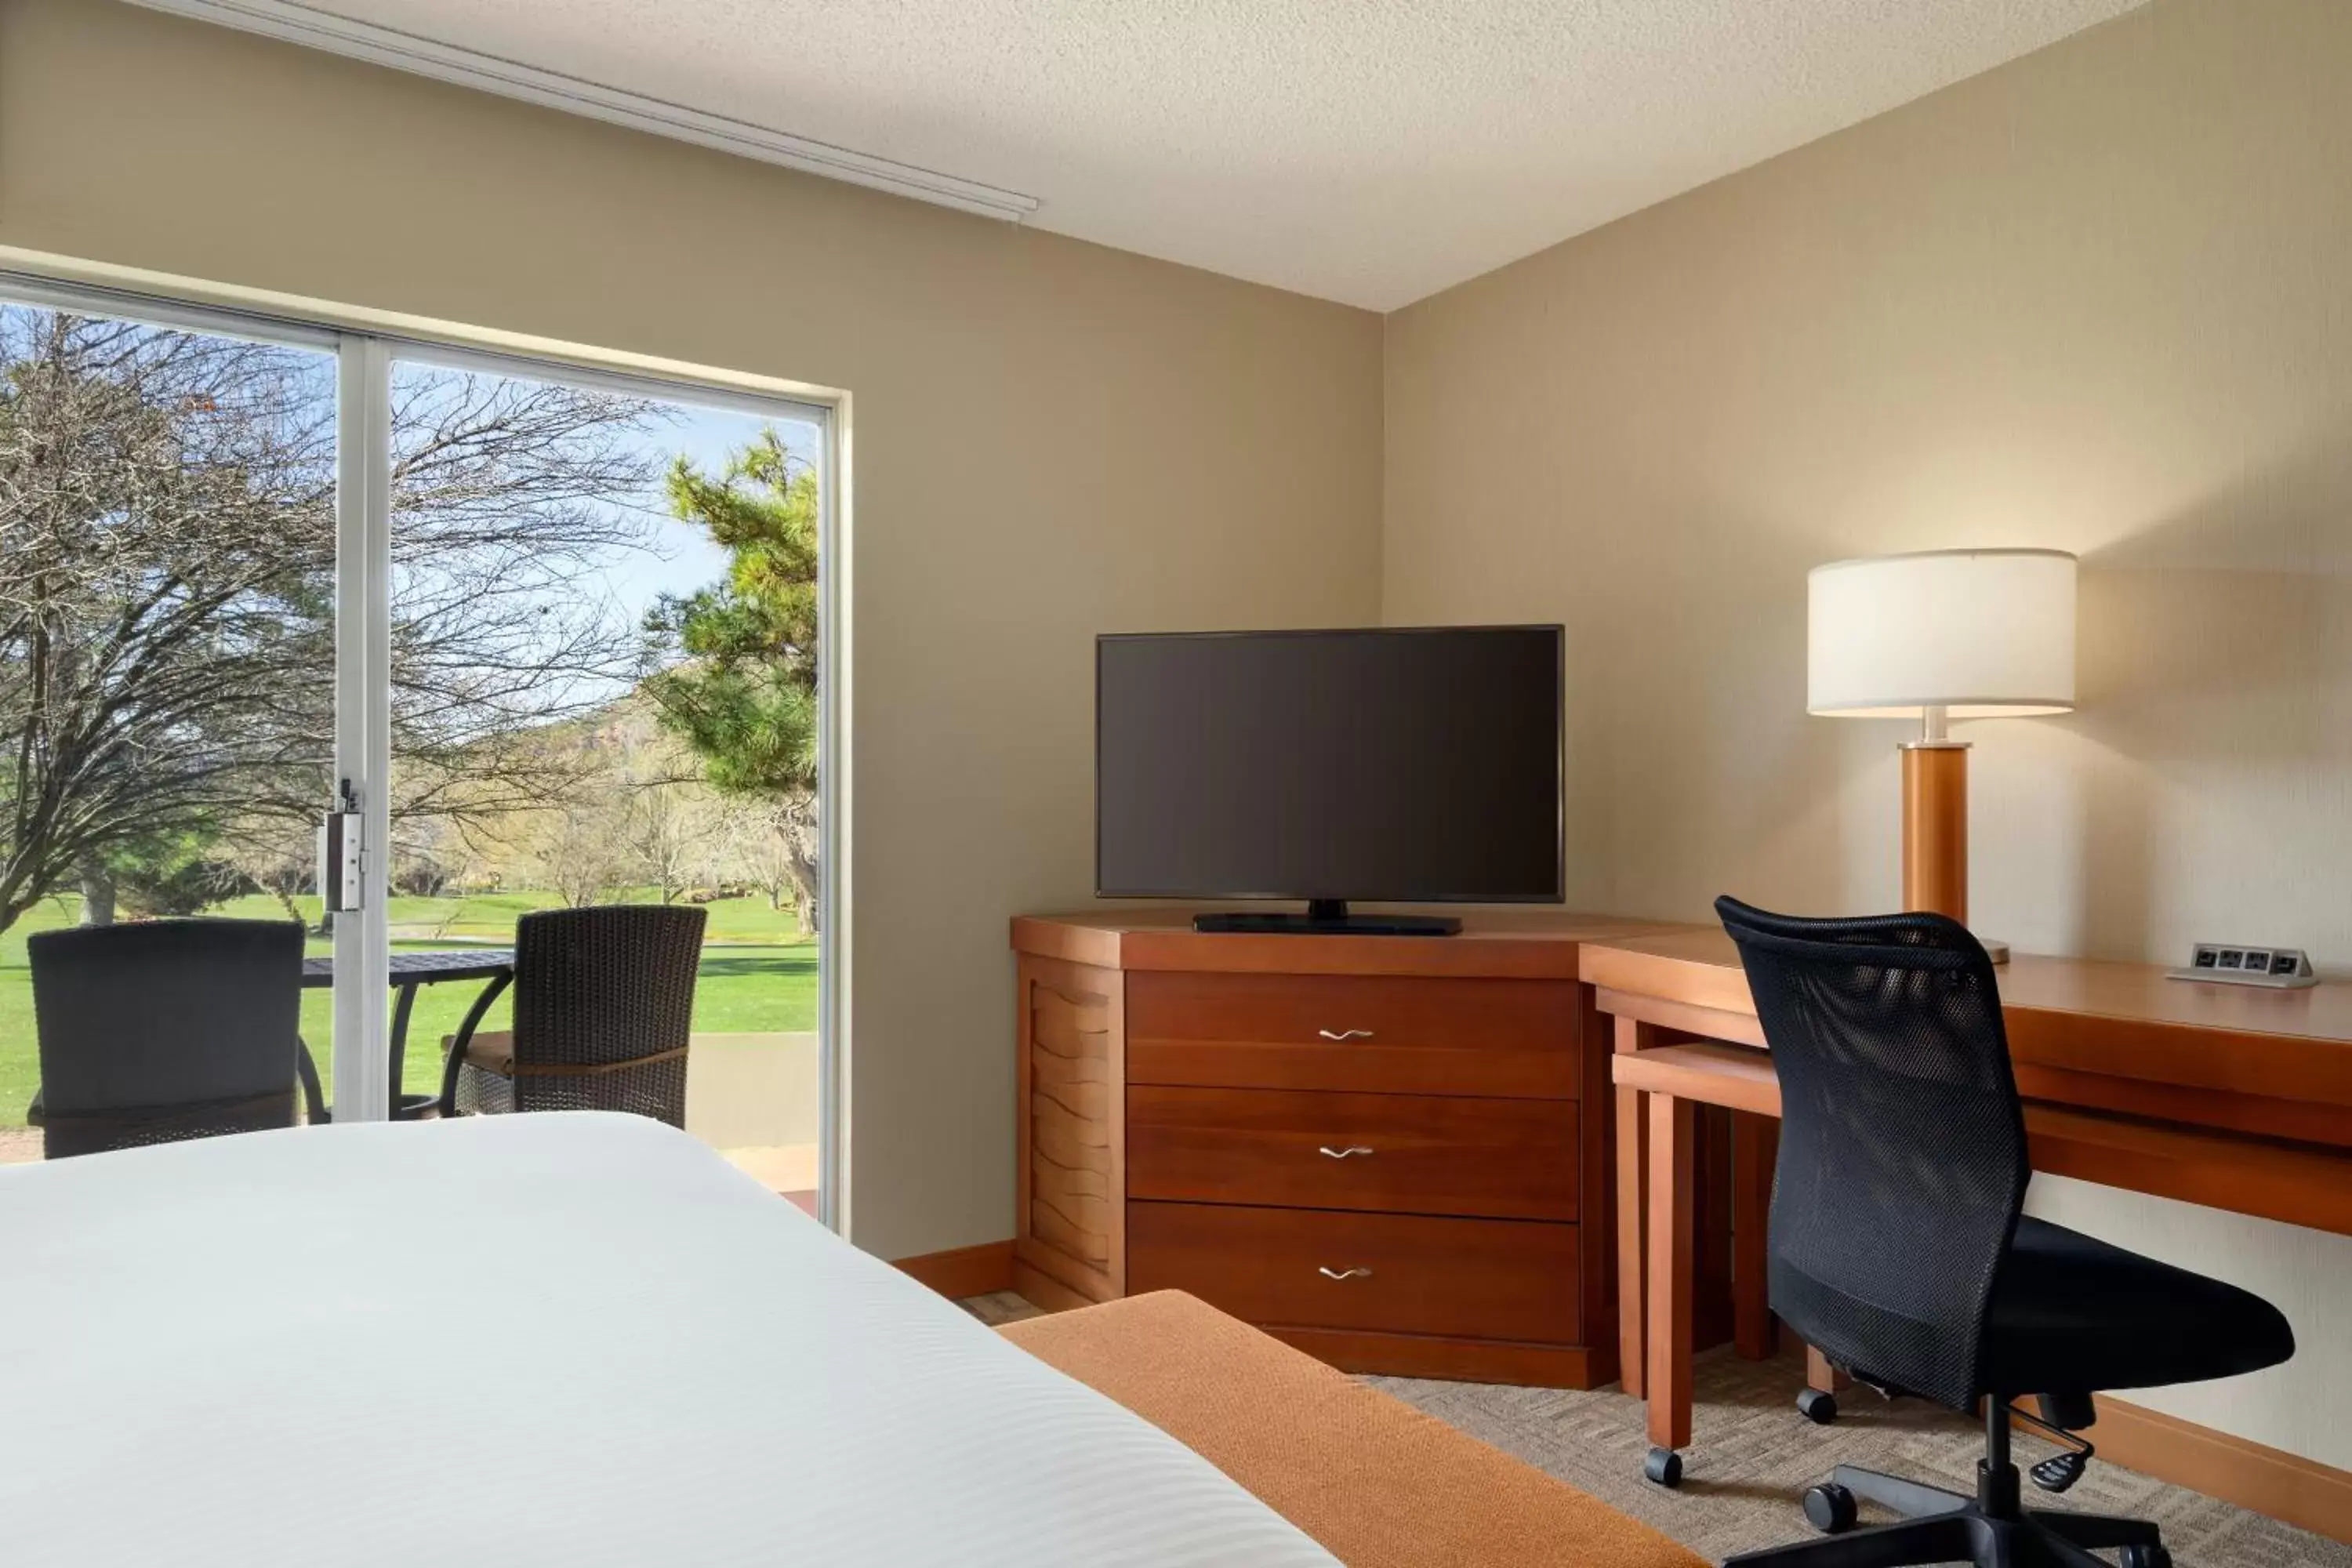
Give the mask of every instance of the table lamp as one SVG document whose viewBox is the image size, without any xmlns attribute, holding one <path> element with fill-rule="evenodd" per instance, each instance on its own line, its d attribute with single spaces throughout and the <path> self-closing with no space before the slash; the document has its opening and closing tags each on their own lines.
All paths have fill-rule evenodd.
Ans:
<svg viewBox="0 0 2352 1568">
<path fill-rule="evenodd" d="M 1937 551 L 1843 561 L 1816 567 L 1809 574 L 1809 710 L 1813 715 L 1918 719 L 1920 737 L 1902 743 L 1903 907 L 1968 920 L 1967 742 L 1948 737 L 1949 720 L 2056 714 L 2074 709 L 2075 679 L 2076 558 L 2052 549 Z M 2007 950 L 1987 942 L 1998 960 Z"/>
</svg>

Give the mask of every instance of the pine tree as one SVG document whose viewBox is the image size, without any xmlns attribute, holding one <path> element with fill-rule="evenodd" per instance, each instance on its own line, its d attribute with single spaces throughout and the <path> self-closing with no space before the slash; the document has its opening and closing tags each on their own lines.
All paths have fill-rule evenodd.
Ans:
<svg viewBox="0 0 2352 1568">
<path fill-rule="evenodd" d="M 667 476 L 667 499 L 674 517 L 700 527 L 731 555 L 726 580 L 688 596 L 666 595 L 649 615 L 647 629 L 657 650 L 678 660 L 649 675 L 641 686 L 666 726 L 701 759 L 709 783 L 722 793 L 760 805 L 789 852 L 803 929 L 814 929 L 818 868 L 814 804 L 817 781 L 819 490 L 816 472 L 770 428 L 710 477 L 680 457 Z"/>
</svg>

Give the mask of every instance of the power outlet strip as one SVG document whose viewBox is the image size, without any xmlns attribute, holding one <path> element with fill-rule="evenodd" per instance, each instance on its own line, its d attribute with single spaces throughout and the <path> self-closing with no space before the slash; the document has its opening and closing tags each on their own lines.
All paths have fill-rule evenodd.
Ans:
<svg viewBox="0 0 2352 1568">
<path fill-rule="evenodd" d="M 2289 948 L 2265 948 L 2218 943 L 2197 943 L 2191 965 L 2167 971 L 2168 979 L 2216 982 L 2277 989 L 2309 987 L 2319 983 L 2305 952 Z"/>
</svg>

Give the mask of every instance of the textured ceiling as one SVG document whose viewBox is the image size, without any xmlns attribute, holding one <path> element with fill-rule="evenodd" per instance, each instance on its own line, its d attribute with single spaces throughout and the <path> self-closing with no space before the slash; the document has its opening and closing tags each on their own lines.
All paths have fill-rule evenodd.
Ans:
<svg viewBox="0 0 2352 1568">
<path fill-rule="evenodd" d="M 309 0 L 318 9 L 1037 197 L 1036 226 L 1375 310 L 1393 308 L 2021 55 L 2131 8 L 2137 0 Z"/>
</svg>

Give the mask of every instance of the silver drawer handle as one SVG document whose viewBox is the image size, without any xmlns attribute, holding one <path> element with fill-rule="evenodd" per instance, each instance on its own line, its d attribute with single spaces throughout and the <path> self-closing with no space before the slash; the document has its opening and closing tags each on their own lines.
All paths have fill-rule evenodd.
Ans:
<svg viewBox="0 0 2352 1568">
<path fill-rule="evenodd" d="M 1343 1281 L 1353 1279 L 1370 1277 L 1372 1271 L 1367 1267 L 1352 1267 L 1338 1271 L 1327 1266 L 1318 1268 L 1318 1271 L 1323 1277 L 1337 1281 Z"/>
<path fill-rule="evenodd" d="M 1336 1160 L 1343 1160 L 1350 1157 L 1372 1155 L 1375 1152 L 1370 1146 L 1351 1145 L 1342 1149 L 1335 1149 L 1328 1145 L 1318 1146 L 1318 1152 L 1321 1155 Z"/>
<path fill-rule="evenodd" d="M 1318 1035 L 1324 1039 L 1335 1042 L 1343 1042 L 1354 1039 L 1369 1039 L 1373 1037 L 1373 1032 L 1367 1029 L 1348 1029 L 1336 1032 L 1328 1028 L 1318 1029 Z"/>
</svg>

